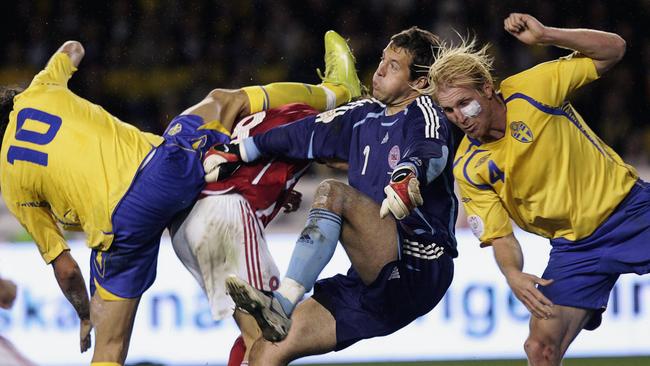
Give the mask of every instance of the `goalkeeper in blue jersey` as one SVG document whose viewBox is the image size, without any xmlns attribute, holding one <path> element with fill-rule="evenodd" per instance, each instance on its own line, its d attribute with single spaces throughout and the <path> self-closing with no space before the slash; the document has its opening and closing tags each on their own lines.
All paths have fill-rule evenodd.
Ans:
<svg viewBox="0 0 650 366">
<path fill-rule="evenodd" d="M 325 58 L 328 62 L 323 84 L 312 86 L 299 83 L 279 83 L 233 90 L 213 90 L 201 101 L 172 120 L 162 137 L 144 132 L 121 121 L 99 106 L 74 94 L 66 85 L 84 57 L 84 47 L 77 41 L 68 41 L 53 55 L 44 69 L 35 76 L 26 90 L 3 88 L 0 92 L 0 131 L 3 135 L 0 156 L 0 186 L 7 206 L 33 238 L 45 262 L 52 265 L 59 286 L 80 317 L 80 348 L 82 352 L 90 348 L 90 331 L 95 326 L 95 345 L 92 364 L 106 366 L 122 365 L 126 358 L 133 324 L 140 297 L 154 281 L 161 234 L 174 216 L 193 205 L 205 183 L 202 159 L 209 146 L 229 141 L 230 130 L 235 121 L 245 115 L 291 102 L 303 102 L 323 111 L 361 94 L 353 62 L 345 55 L 337 57 L 349 48 L 343 44 L 332 49 Z M 87 235 L 87 244 L 91 249 L 90 300 L 77 263 L 70 254 L 61 229 L 84 231 Z"/>
<path fill-rule="evenodd" d="M 219 162 L 253 161 L 262 156 L 278 156 L 298 159 L 347 161 L 349 184 L 327 179 L 319 185 L 305 226 L 298 239 L 286 274 L 278 290 L 267 296 L 234 276 L 226 280 L 229 293 L 237 305 L 253 315 L 262 329 L 264 338 L 256 343 L 251 352 L 250 364 L 283 365 L 298 357 L 343 349 L 363 339 L 391 334 L 432 309 L 444 295 L 453 277 L 453 258 L 457 256 L 454 228 L 457 212 L 457 201 L 453 192 L 452 164 L 454 151 L 450 127 L 444 115 L 428 96 L 421 95 L 417 90 L 427 86 L 426 67 L 423 74 L 420 67 L 432 64 L 438 39 L 429 32 L 414 27 L 393 36 L 385 49 L 373 78 L 373 98 L 361 100 L 242 141 L 240 145 L 230 144 L 216 147 L 204 161 L 209 177 Z M 332 256 L 339 240 L 353 263 L 348 273 L 316 282 L 317 277 Z M 298 303 L 313 286 L 315 295 L 305 301 Z"/>
<path fill-rule="evenodd" d="M 625 51 L 625 41 L 617 34 L 588 29 L 566 29 L 547 27 L 528 14 L 512 14 L 503 21 L 507 31 L 525 44 L 552 45 L 576 51 L 564 57 L 545 62 L 504 79 L 497 90 L 491 73 L 492 61 L 484 48 L 476 49 L 471 42 L 442 48 L 430 70 L 430 90 L 440 103 L 449 119 L 467 134 L 460 145 L 454 171 L 468 216 L 469 223 L 481 246 L 492 246 L 496 260 L 514 294 L 531 311 L 530 333 L 524 347 L 531 365 L 559 365 L 568 347 L 582 329 L 592 330 L 599 326 L 613 286 L 621 273 L 650 273 L 650 185 L 640 180 L 635 169 L 626 163 L 593 132 L 567 99 L 572 92 L 597 79 L 621 59 Z M 519 242 L 514 236 L 511 219 L 523 229 L 549 239 L 552 246 L 548 266 L 541 277 L 523 272 L 523 257 Z"/>
</svg>

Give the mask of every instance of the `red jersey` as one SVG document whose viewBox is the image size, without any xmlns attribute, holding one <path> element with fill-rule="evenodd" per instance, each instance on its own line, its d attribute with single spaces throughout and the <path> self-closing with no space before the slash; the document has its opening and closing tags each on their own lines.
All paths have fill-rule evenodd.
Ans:
<svg viewBox="0 0 650 366">
<path fill-rule="evenodd" d="M 257 161 L 253 164 L 242 165 L 233 175 L 225 180 L 209 183 L 204 187 L 203 195 L 213 195 L 229 193 L 237 193 L 242 195 L 249 203 L 265 227 L 274 218 L 282 207 L 286 193 L 294 187 L 298 180 L 307 169 L 311 162 L 304 160 L 293 160 L 270 158 Z M 318 113 L 318 111 L 305 104 L 290 104 L 282 107 L 260 112 L 246 117 L 237 123 L 232 134 L 233 141 L 239 140 L 265 132 L 272 128 L 288 124 L 298 120 Z"/>
</svg>

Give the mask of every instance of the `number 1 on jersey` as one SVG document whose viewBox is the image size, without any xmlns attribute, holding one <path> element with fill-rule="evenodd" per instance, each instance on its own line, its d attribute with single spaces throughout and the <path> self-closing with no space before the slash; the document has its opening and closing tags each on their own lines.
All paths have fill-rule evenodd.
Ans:
<svg viewBox="0 0 650 366">
<path fill-rule="evenodd" d="M 370 146 L 368 145 L 366 145 L 363 150 L 364 158 L 364 162 L 362 170 L 361 175 L 365 175 L 366 170 L 368 162 L 370 150 Z"/>
</svg>

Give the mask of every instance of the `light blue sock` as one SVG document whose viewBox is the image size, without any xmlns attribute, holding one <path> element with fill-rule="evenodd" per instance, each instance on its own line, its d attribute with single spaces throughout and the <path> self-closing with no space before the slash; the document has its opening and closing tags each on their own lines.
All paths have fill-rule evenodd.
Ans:
<svg viewBox="0 0 650 366">
<path fill-rule="evenodd" d="M 326 209 L 312 209 L 309 214 L 307 223 L 295 245 L 285 278 L 289 278 L 297 282 L 304 287 L 307 292 L 311 290 L 318 276 L 331 259 L 335 251 L 340 236 L 342 220 L 340 216 Z M 276 291 L 274 295 L 278 300 L 287 314 L 291 314 L 296 304 L 283 296 Z"/>
</svg>

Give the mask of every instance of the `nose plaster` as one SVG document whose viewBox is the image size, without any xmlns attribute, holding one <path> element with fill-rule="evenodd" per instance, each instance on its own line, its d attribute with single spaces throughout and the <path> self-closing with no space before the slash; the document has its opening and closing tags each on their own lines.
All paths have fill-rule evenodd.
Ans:
<svg viewBox="0 0 650 366">
<path fill-rule="evenodd" d="M 460 108 L 461 113 L 466 117 L 469 118 L 473 118 L 479 115 L 482 110 L 481 105 L 475 100 L 470 101 L 465 107 Z"/>
</svg>

